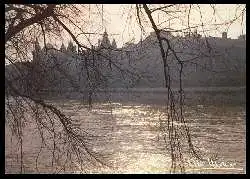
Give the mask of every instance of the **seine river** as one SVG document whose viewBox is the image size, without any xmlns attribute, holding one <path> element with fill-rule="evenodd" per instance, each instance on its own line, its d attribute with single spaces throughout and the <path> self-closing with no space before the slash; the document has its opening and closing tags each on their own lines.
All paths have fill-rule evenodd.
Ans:
<svg viewBox="0 0 250 179">
<path fill-rule="evenodd" d="M 70 97 L 67 99 L 51 99 L 46 101 L 61 109 L 66 115 L 71 117 L 75 123 L 83 130 L 90 134 L 97 135 L 91 142 L 90 148 L 95 152 L 102 154 L 105 160 L 111 167 L 100 168 L 90 167 L 86 167 L 85 173 L 169 173 L 171 162 L 170 154 L 164 147 L 164 142 L 159 124 L 159 117 L 164 116 L 165 110 L 164 102 L 166 99 L 165 91 L 161 89 L 139 89 L 135 90 L 122 90 L 112 91 L 111 95 L 108 95 L 112 102 L 103 101 L 105 95 L 96 96 L 99 101 L 93 103 L 92 110 L 83 104 L 81 100 Z M 184 112 L 185 110 L 185 118 L 189 127 L 195 147 L 205 156 L 216 156 L 216 160 L 206 163 L 202 163 L 191 158 L 187 158 L 186 162 L 186 173 L 246 173 L 246 117 L 245 96 L 246 90 L 243 86 L 242 88 L 190 88 L 186 90 Z M 41 147 L 40 140 L 32 120 L 24 127 L 23 145 L 23 173 L 80 173 L 83 171 L 76 166 L 72 171 L 61 171 L 55 167 L 51 167 L 50 156 L 48 151 L 44 150 L 40 151 Z M 12 136 L 6 122 L 5 129 L 5 173 L 20 173 L 20 154 L 16 139 Z M 41 155 L 37 157 L 39 150 Z"/>
</svg>

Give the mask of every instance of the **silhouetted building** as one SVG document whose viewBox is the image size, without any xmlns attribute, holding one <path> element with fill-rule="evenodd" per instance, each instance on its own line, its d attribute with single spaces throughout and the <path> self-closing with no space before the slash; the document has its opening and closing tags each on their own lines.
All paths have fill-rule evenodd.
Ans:
<svg viewBox="0 0 250 179">
<path fill-rule="evenodd" d="M 111 45 L 111 43 L 107 33 L 105 29 L 105 31 L 103 35 L 102 40 L 99 39 L 98 41 L 98 45 L 97 49 L 112 49 L 117 48 L 116 42 L 114 38 Z"/>
<path fill-rule="evenodd" d="M 82 72 L 82 65 L 91 65 L 99 69 L 102 73 L 110 75 L 113 87 L 121 87 L 122 83 L 122 78 L 119 73 L 113 71 L 113 63 L 117 62 L 125 65 L 129 64 L 134 65 L 138 72 L 148 73 L 153 80 L 149 81 L 145 79 L 138 82 L 138 85 L 149 87 L 159 87 L 163 85 L 161 79 L 163 73 L 161 63 L 162 59 L 159 49 L 156 35 L 153 31 L 147 38 L 137 44 L 127 42 L 121 51 L 112 50 L 117 47 L 116 42 L 113 38 L 111 43 L 107 32 L 105 31 L 101 39 L 98 40 L 98 46 L 93 47 L 94 53 L 89 50 L 84 51 L 80 54 L 75 53 L 76 49 L 71 40 L 66 48 L 63 43 L 59 51 L 49 52 L 47 53 L 57 56 L 51 60 L 52 55 L 48 55 L 41 48 L 37 39 L 34 44 L 33 63 L 38 62 L 43 65 L 38 66 L 39 68 L 43 67 L 48 69 L 47 74 L 53 79 L 55 75 L 61 80 L 60 84 L 63 86 L 70 86 L 68 79 L 73 79 L 78 80 L 80 72 Z M 172 47 L 177 51 L 181 51 L 178 57 L 187 61 L 184 63 L 183 72 L 183 81 L 186 86 L 227 85 L 244 85 L 245 63 L 246 58 L 245 55 L 245 41 L 239 39 L 245 39 L 247 35 L 243 35 L 236 39 L 228 39 L 225 31 L 221 37 L 209 37 L 203 38 L 195 30 L 189 38 L 177 37 L 166 31 L 162 31 L 161 36 L 171 40 Z M 178 81 L 178 63 L 171 54 L 168 61 L 173 77 L 173 87 Z M 54 62 L 60 64 L 61 71 L 50 70 L 50 67 L 54 69 Z M 83 77 L 78 84 L 84 86 L 87 80 Z M 167 49 L 167 44 L 163 42 L 163 47 Z M 209 46 L 214 54 L 211 55 Z M 211 71 L 217 71 L 221 73 L 214 73 Z M 49 48 L 52 46 L 48 44 L 47 47 Z M 144 53 L 139 53 L 141 49 Z M 188 63 L 191 58 L 192 63 Z M 50 87 L 51 85 L 46 85 Z"/>
<path fill-rule="evenodd" d="M 112 47 L 115 48 L 117 48 L 117 45 L 115 39 L 113 39 L 112 43 Z"/>
<path fill-rule="evenodd" d="M 102 42 L 101 40 L 100 47 L 105 48 L 110 48 L 111 46 L 110 40 L 109 40 L 107 32 L 105 31 L 103 35 Z"/>
<path fill-rule="evenodd" d="M 224 32 L 222 34 L 222 39 L 227 39 L 227 34 L 228 33 Z"/>
<path fill-rule="evenodd" d="M 76 46 L 74 46 L 72 41 L 70 41 L 67 48 L 67 52 L 74 53 L 76 53 Z"/>
<path fill-rule="evenodd" d="M 242 35 L 241 35 L 237 38 L 240 40 L 246 40 L 246 35 L 244 34 Z"/>
</svg>

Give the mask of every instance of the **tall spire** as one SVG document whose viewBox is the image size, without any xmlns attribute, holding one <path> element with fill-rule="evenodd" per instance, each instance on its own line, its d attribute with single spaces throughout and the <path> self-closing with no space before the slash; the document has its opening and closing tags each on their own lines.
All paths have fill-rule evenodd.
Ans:
<svg viewBox="0 0 250 179">
<path fill-rule="evenodd" d="M 106 29 L 106 27 L 103 35 L 103 36 L 107 36 L 108 38 L 108 35 Z"/>
<path fill-rule="evenodd" d="M 112 43 L 112 47 L 115 48 L 117 48 L 117 45 L 115 39 L 113 39 Z"/>
<path fill-rule="evenodd" d="M 103 35 L 103 38 L 101 42 L 101 46 L 105 48 L 109 48 L 111 45 L 110 41 L 108 37 L 108 35 L 106 31 L 106 28 L 105 31 Z"/>
</svg>

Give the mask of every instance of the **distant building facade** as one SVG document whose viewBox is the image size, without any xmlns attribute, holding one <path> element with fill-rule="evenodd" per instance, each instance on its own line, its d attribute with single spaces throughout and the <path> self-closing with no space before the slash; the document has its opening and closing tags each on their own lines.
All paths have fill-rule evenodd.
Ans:
<svg viewBox="0 0 250 179">
<path fill-rule="evenodd" d="M 37 83 L 36 90 L 47 89 L 53 90 L 54 88 L 61 89 L 66 89 L 72 87 L 82 89 L 91 88 L 100 85 L 104 82 L 109 81 L 112 87 L 125 87 L 121 85 L 123 82 L 131 83 L 125 73 L 118 71 L 117 67 L 125 71 L 129 68 L 128 70 L 135 74 L 139 73 L 143 74 L 137 82 L 137 86 L 142 87 L 163 87 L 164 81 L 162 62 L 162 58 L 155 33 L 151 33 L 147 38 L 137 44 L 129 44 L 118 50 L 115 39 L 110 40 L 106 30 L 96 46 L 90 47 L 94 50 L 77 51 L 76 45 L 71 41 L 65 46 L 63 43 L 59 49 L 55 49 L 51 44 L 46 44 L 46 47 L 41 48 L 37 39 L 34 44 L 33 59 L 31 63 L 36 73 L 28 75 L 32 77 L 33 83 Z M 167 31 L 163 31 L 160 36 L 170 39 L 171 47 L 176 51 L 178 56 L 183 62 L 183 82 L 185 86 L 200 86 L 227 85 L 231 86 L 238 85 L 244 85 L 244 81 L 246 68 L 246 45 L 244 40 L 246 36 L 242 36 L 237 39 L 227 39 L 225 33 L 221 36 L 224 38 L 214 37 L 203 38 L 195 31 L 192 36 L 184 37 L 176 37 Z M 178 62 L 172 54 L 168 58 L 168 62 L 170 69 L 173 86 L 178 83 L 179 72 L 178 69 Z M 88 78 L 95 79 L 96 83 L 90 84 Z M 163 43 L 164 49 L 167 49 L 167 44 Z M 107 76 L 106 80 L 101 76 Z M 218 71 L 220 72 L 214 73 L 211 71 Z M 147 76 L 144 79 L 143 75 Z"/>
<path fill-rule="evenodd" d="M 246 35 L 244 34 L 242 35 L 241 35 L 237 38 L 240 40 L 246 40 Z"/>
<path fill-rule="evenodd" d="M 46 81 L 45 88 L 52 87 L 58 88 L 57 84 L 51 85 L 47 81 L 47 79 L 53 81 L 53 78 L 60 79 L 60 85 L 66 88 L 73 86 L 69 79 L 72 79 L 72 81 L 75 81 L 75 86 L 79 85 L 79 76 L 84 70 L 86 73 L 86 67 L 88 66 L 92 67 L 89 70 L 97 69 L 103 72 L 107 71 L 112 68 L 112 63 L 114 55 L 115 56 L 113 51 L 117 48 L 116 41 L 113 39 L 112 43 L 111 43 L 108 35 L 106 31 L 105 31 L 101 39 L 98 40 L 98 46 L 93 46 L 89 48 L 94 50 L 87 50 L 79 52 L 78 53 L 76 45 L 74 45 L 72 41 L 69 41 L 67 47 L 63 44 L 61 46 L 59 50 L 58 50 L 50 44 L 46 44 L 46 47 L 41 48 L 37 39 L 34 44 L 34 51 L 32 52 L 33 58 L 34 69 L 38 72 L 38 75 L 45 71 L 46 71 Z M 86 84 L 87 78 L 86 80 L 87 74 L 80 80 L 80 85 L 83 89 Z"/>
</svg>

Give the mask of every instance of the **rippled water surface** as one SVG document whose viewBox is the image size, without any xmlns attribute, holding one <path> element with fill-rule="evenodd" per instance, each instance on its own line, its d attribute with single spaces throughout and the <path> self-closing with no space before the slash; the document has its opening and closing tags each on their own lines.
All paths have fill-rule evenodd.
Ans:
<svg viewBox="0 0 250 179">
<path fill-rule="evenodd" d="M 96 152 L 102 153 L 108 163 L 112 164 L 112 168 L 102 170 L 93 168 L 88 169 L 88 173 L 169 173 L 171 162 L 169 152 L 164 148 L 165 144 L 161 133 L 159 129 L 159 119 L 166 110 L 162 104 L 144 104 L 133 102 L 95 103 L 92 109 L 83 108 L 80 101 L 76 100 L 68 100 L 58 101 L 49 101 L 62 109 L 65 114 L 69 116 L 84 130 L 91 134 L 98 135 L 92 142 L 91 149 Z M 246 156 L 245 135 L 245 107 L 241 105 L 230 105 L 228 104 L 218 105 L 199 103 L 185 106 L 185 117 L 191 132 L 194 145 L 199 148 L 201 153 L 210 156 L 217 155 L 216 163 L 203 164 L 190 158 L 187 162 L 186 169 L 186 173 L 245 173 L 245 160 Z M 36 135 L 31 123 L 26 128 L 26 132 L 24 135 L 24 173 L 37 173 L 35 166 L 36 158 L 39 151 L 39 140 Z M 9 127 L 5 126 L 5 167 L 6 173 L 20 173 L 20 157 L 18 151 L 15 138 L 10 135 Z M 39 157 L 39 171 L 42 173 L 50 173 L 56 170 L 51 168 L 48 162 L 50 155 L 44 151 L 43 157 Z M 76 168 L 75 173 L 81 173 Z"/>
</svg>

